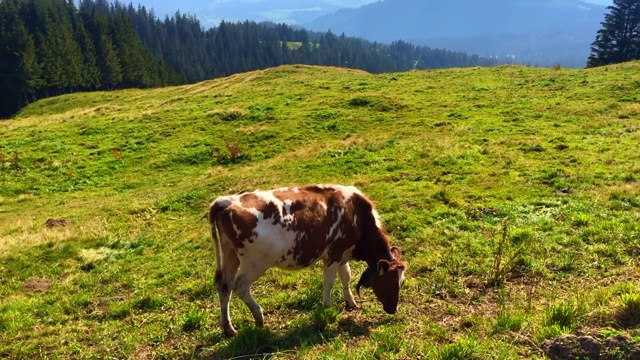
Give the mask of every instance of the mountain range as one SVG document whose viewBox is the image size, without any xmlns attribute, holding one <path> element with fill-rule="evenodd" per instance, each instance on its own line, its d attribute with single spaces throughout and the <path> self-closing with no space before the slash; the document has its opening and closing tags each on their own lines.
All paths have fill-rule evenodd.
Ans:
<svg viewBox="0 0 640 360">
<path fill-rule="evenodd" d="M 202 0 L 185 0 L 178 3 L 161 0 L 147 0 L 144 5 L 153 8 L 158 16 L 171 15 L 177 10 L 197 16 L 205 27 L 218 25 L 221 20 L 236 21 L 250 20 L 292 24 L 316 31 L 331 31 L 336 34 L 360 37 L 368 40 L 388 43 L 400 39 L 420 45 L 493 57 L 505 61 L 537 66 L 552 66 L 558 63 L 566 67 L 583 67 L 590 52 L 590 47 L 603 20 L 607 5 L 611 5 L 613 0 L 487 0 L 479 2 L 467 0 L 383 0 L 375 2 L 371 0 L 217 0 L 206 2 Z"/>
<path fill-rule="evenodd" d="M 590 45 L 603 21 L 606 7 L 577 0 L 489 0 L 478 2 L 463 0 L 434 0 L 417 2 L 408 0 L 385 0 L 354 9 L 343 9 L 335 13 L 323 16 L 305 25 L 309 29 L 319 31 L 330 31 L 382 42 L 389 42 L 400 39 L 422 45 L 460 51 L 501 58 L 531 65 L 547 66 L 560 63 L 570 67 L 583 67 L 590 51 Z"/>
<path fill-rule="evenodd" d="M 208 0 L 185 0 L 177 2 L 162 0 L 148 0 L 141 4 L 155 10 L 156 14 L 162 18 L 166 15 L 171 16 L 177 11 L 196 15 L 205 26 L 215 26 L 223 20 L 228 21 L 239 21 L 250 20 L 258 22 L 267 21 L 281 23 L 301 25 L 312 21 L 318 17 L 332 13 L 345 8 L 356 8 L 371 3 L 376 0 Z"/>
</svg>

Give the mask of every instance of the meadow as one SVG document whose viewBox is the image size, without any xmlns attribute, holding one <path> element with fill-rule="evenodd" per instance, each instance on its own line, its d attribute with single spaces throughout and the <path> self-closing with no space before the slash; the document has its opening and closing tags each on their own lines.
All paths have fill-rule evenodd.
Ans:
<svg viewBox="0 0 640 360">
<path fill-rule="evenodd" d="M 592 69 L 536 68 L 509 66 L 419 71 L 374 75 L 351 69 L 305 66 L 285 66 L 177 87 L 72 94 L 34 102 L 10 120 L 0 121 L 0 358 L 263 359 L 544 359 L 543 342 L 565 334 L 587 334 L 601 340 L 618 335 L 640 341 L 640 186 L 640 61 Z M 397 315 L 386 315 L 370 290 L 357 299 L 361 309 L 347 312 L 337 284 L 330 309 L 321 307 L 322 279 L 320 264 L 298 273 L 271 269 L 251 289 L 265 312 L 265 328 L 255 328 L 248 308 L 235 297 L 230 307 L 239 335 L 229 340 L 222 335 L 214 283 L 214 253 L 207 221 L 202 219 L 211 201 L 221 195 L 307 183 L 339 183 L 357 186 L 374 201 L 393 244 L 400 247 L 409 265 Z M 365 264 L 351 262 L 356 282 Z M 624 358 L 626 349 L 620 348 L 616 356 Z"/>
</svg>

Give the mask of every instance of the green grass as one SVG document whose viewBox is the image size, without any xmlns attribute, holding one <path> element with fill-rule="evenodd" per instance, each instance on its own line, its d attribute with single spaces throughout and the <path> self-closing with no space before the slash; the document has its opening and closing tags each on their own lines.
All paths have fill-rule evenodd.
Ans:
<svg viewBox="0 0 640 360">
<path fill-rule="evenodd" d="M 242 356 L 315 359 L 403 359 L 407 358 L 478 359 L 541 358 L 540 342 L 567 332 L 614 331 L 637 336 L 640 238 L 640 98 L 640 62 L 585 70 L 528 68 L 512 66 L 426 71 L 373 75 L 354 70 L 305 66 L 286 66 L 178 87 L 65 95 L 32 103 L 13 119 L 0 124 L 0 358 L 229 358 Z M 385 315 L 370 291 L 365 291 L 356 311 L 346 311 L 336 284 L 333 308 L 322 309 L 320 266 L 298 272 L 271 270 L 251 288 L 265 312 L 266 329 L 256 329 L 250 312 L 239 299 L 232 298 L 231 313 L 240 334 L 225 340 L 218 325 L 219 313 L 213 280 L 214 258 L 205 214 L 209 203 L 219 195 L 304 183 L 340 183 L 356 185 L 374 200 L 394 245 L 399 245 L 410 264 L 397 315 Z M 44 227 L 48 218 L 68 219 L 66 227 Z M 351 264 L 356 280 L 364 269 L 364 264 Z"/>
</svg>

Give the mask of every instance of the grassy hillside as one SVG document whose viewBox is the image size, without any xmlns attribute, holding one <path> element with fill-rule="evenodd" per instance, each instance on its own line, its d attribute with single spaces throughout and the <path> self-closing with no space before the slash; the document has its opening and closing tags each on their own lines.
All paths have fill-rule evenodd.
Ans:
<svg viewBox="0 0 640 360">
<path fill-rule="evenodd" d="M 640 287 L 637 255 L 640 251 L 640 62 L 586 70 L 509 67 L 456 69 L 375 75 L 353 70 L 291 65 L 181 87 L 67 95 L 33 103 L 14 119 L 0 124 L 0 358 L 224 358 L 271 354 L 284 359 L 543 358 L 541 343 L 565 333 L 591 334 L 601 340 L 614 335 L 640 336 Z M 232 299 L 232 316 L 241 333 L 231 341 L 222 336 L 213 279 L 214 259 L 207 223 L 201 219 L 217 195 L 306 183 L 340 183 L 356 185 L 374 200 L 394 245 L 400 246 L 410 265 L 397 316 L 385 315 L 371 291 L 364 291 L 359 310 L 347 312 L 336 288 L 333 308 L 321 308 L 321 266 L 298 272 L 270 271 L 253 286 L 254 295 L 265 311 L 266 329 L 254 329 L 251 314 L 239 299 Z M 66 219 L 66 226 L 44 226 L 49 218 Z M 364 264 L 351 264 L 357 281 Z"/>
</svg>

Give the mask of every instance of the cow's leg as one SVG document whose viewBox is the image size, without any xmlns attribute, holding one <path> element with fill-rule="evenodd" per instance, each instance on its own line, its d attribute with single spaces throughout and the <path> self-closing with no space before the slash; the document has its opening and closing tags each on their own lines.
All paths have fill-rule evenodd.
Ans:
<svg viewBox="0 0 640 360">
<path fill-rule="evenodd" d="M 331 305 L 331 291 L 335 282 L 339 267 L 340 267 L 339 263 L 333 263 L 327 266 L 326 261 L 323 270 L 323 305 L 327 307 Z"/>
<path fill-rule="evenodd" d="M 229 304 L 232 293 L 232 287 L 240 264 L 237 254 L 231 249 L 223 250 L 223 264 L 222 268 L 216 271 L 215 280 L 215 285 L 219 296 L 221 317 L 221 325 L 226 336 L 231 337 L 237 334 L 237 332 L 234 328 L 231 321 L 229 311 Z"/>
<path fill-rule="evenodd" d="M 338 273 L 342 284 L 344 298 L 347 304 L 347 309 L 350 310 L 354 309 L 358 307 L 354 299 L 354 297 L 349 287 L 349 283 L 351 278 L 351 272 L 350 267 L 348 262 L 340 265 Z"/>
<path fill-rule="evenodd" d="M 255 320 L 256 326 L 261 327 L 264 325 L 264 321 L 262 309 L 252 296 L 250 288 L 251 284 L 261 276 L 263 275 L 267 268 L 253 266 L 249 269 L 241 266 L 234 283 L 234 288 L 236 295 L 240 297 L 251 311 Z"/>
</svg>

